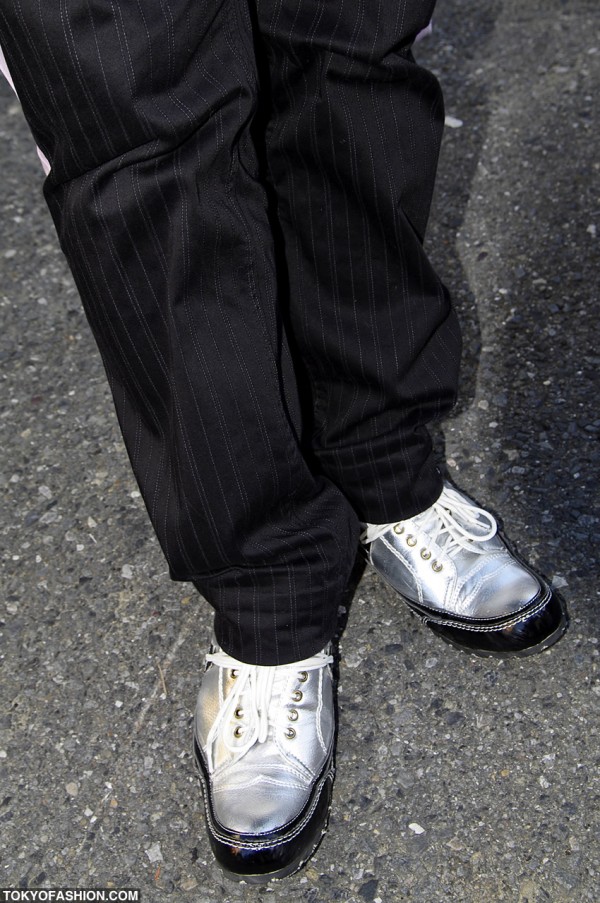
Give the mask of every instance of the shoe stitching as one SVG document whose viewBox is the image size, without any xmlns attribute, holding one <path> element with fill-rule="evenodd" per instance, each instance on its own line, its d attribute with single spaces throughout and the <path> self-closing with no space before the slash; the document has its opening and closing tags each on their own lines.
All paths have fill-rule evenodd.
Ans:
<svg viewBox="0 0 600 903">
<path fill-rule="evenodd" d="M 277 787 L 281 787 L 306 792 L 307 788 L 312 786 L 312 782 L 287 780 L 280 779 L 264 774 L 262 774 L 242 785 L 236 785 L 220 786 L 213 781 L 213 795 L 231 793 L 238 793 L 249 788 L 264 784 Z"/>
<path fill-rule="evenodd" d="M 287 762 L 283 764 L 270 763 L 266 765 L 261 765 L 262 773 L 267 778 L 269 770 L 280 771 L 285 771 L 290 773 L 306 786 L 312 784 L 315 775 L 301 762 L 302 769 L 295 767 L 294 764 Z M 234 771 L 236 774 L 251 773 L 256 771 L 255 765 L 251 765 L 244 767 L 243 763 L 237 762 L 227 762 L 226 767 L 212 773 L 213 782 L 223 779 L 227 772 Z M 204 762 L 208 761 L 203 749 Z"/>
<path fill-rule="evenodd" d="M 234 844 L 239 848 L 251 850 L 260 850 L 266 846 L 271 847 L 281 846 L 293 840 L 301 832 L 312 817 L 316 808 L 320 801 L 322 793 L 328 780 L 333 781 L 335 770 L 333 764 L 333 757 L 323 773 L 322 777 L 316 782 L 313 802 L 302 820 L 292 832 L 278 840 L 269 840 L 265 839 L 262 843 L 258 841 L 245 841 L 231 834 L 225 834 L 218 830 L 209 799 L 211 794 L 211 786 L 196 756 L 194 756 L 196 761 L 203 791 L 203 798 L 208 828 L 215 840 L 228 844 Z M 276 830 L 282 830 L 291 822 L 287 822 Z"/>
<path fill-rule="evenodd" d="M 468 571 L 459 582 L 457 597 L 460 593 L 464 594 L 464 598 L 465 605 L 470 602 L 473 597 L 478 595 L 487 583 L 493 583 L 502 572 L 508 567 L 512 566 L 513 562 L 510 557 L 500 553 L 492 553 L 489 558 L 481 562 L 481 566 L 484 570 L 483 574 L 478 573 L 478 567 L 477 563 L 474 564 L 472 570 Z M 496 563 L 498 567 L 490 573 L 485 573 L 490 562 Z M 466 586 L 469 581 L 473 581 L 473 586 L 467 595 Z M 532 600 L 531 598 L 523 604 L 528 606 Z M 515 612 L 508 612 L 509 615 Z"/>
<path fill-rule="evenodd" d="M 313 771 L 306 763 L 292 753 L 290 749 L 286 747 L 284 743 L 278 740 L 274 740 L 275 748 L 280 755 L 286 761 L 279 763 L 274 762 L 260 765 L 262 769 L 270 769 L 285 770 L 295 775 L 298 779 L 308 784 L 312 782 L 314 776 Z M 197 734 L 196 736 L 197 742 L 202 751 L 203 757 L 213 782 L 224 779 L 228 772 L 241 773 L 245 771 L 254 772 L 256 767 L 252 764 L 246 764 L 243 759 L 227 759 L 212 770 L 209 766 L 209 760 L 206 746 L 202 746 Z M 329 751 L 325 746 L 324 753 Z M 290 743 L 286 739 L 285 743 Z"/>
<path fill-rule="evenodd" d="M 486 584 L 494 581 L 502 571 L 514 566 L 514 561 L 510 555 L 506 550 L 499 550 L 498 553 L 491 553 L 487 561 L 488 564 L 493 555 L 493 560 L 497 560 L 499 565 L 495 571 L 478 577 L 477 576 L 477 565 L 474 566 L 474 573 L 466 574 L 460 584 L 460 589 L 463 590 L 467 582 L 475 576 L 477 579 L 468 595 L 465 592 L 465 605 L 467 605 L 480 591 Z M 524 602 L 519 611 L 531 604 L 535 597 L 534 596 L 528 600 Z M 517 613 L 515 612 L 508 612 L 507 616 Z M 538 585 L 538 592 L 540 587 L 539 581 L 535 581 Z M 482 568 L 486 562 L 481 562 Z"/>
<path fill-rule="evenodd" d="M 405 599 L 406 602 L 413 611 L 420 616 L 425 623 L 433 623 L 438 625 L 451 627 L 471 632 L 498 632 L 527 620 L 537 614 L 546 607 L 551 598 L 551 593 L 549 589 L 537 605 L 526 610 L 521 610 L 512 618 L 500 621 L 494 624 L 468 623 L 468 624 L 463 621 L 438 618 L 422 612 L 417 611 L 411 604 L 409 600 Z"/>
<path fill-rule="evenodd" d="M 327 746 L 324 739 L 322 729 L 322 714 L 324 706 L 323 697 L 323 682 L 324 678 L 323 669 L 318 674 L 319 681 L 318 694 L 318 701 L 317 710 L 315 714 L 316 720 L 316 728 L 317 736 L 321 749 L 324 754 L 327 752 Z"/>
<path fill-rule="evenodd" d="M 325 741 L 322 730 L 322 721 L 321 716 L 324 706 L 323 692 L 324 674 L 325 668 L 330 666 L 329 665 L 318 669 L 318 676 L 319 684 L 317 690 L 317 706 L 314 713 L 315 729 L 317 739 L 323 755 L 327 754 L 329 750 L 329 746 Z M 295 755 L 292 749 L 287 744 L 290 741 L 282 741 L 278 735 L 275 739 L 276 746 L 283 758 L 287 761 L 293 761 L 299 764 L 303 770 L 311 774 L 312 770 L 302 759 Z M 286 692 L 289 697 L 290 684 L 294 683 L 297 678 L 291 677 Z M 309 680 L 313 677 L 309 674 Z"/>
<path fill-rule="evenodd" d="M 423 591 L 422 582 L 417 571 L 413 566 L 409 559 L 405 558 L 402 554 L 385 536 L 381 536 L 379 539 L 406 568 L 414 579 L 421 604 L 426 605 Z M 456 586 L 456 569 L 451 561 L 449 564 L 453 566 L 452 587 Z M 448 593 L 447 587 L 444 594 L 445 600 L 449 594 L 451 598 L 455 591 Z"/>
</svg>

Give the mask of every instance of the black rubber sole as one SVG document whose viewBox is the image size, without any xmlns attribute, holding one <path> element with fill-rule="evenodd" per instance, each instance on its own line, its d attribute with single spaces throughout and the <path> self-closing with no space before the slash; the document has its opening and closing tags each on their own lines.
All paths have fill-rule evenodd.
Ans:
<svg viewBox="0 0 600 903">
<path fill-rule="evenodd" d="M 568 629 L 569 621 L 567 609 L 563 599 L 558 593 L 552 592 L 547 605 L 538 613 L 504 629 L 487 631 L 487 630 L 474 631 L 464 627 L 454 627 L 447 625 L 441 625 L 415 612 L 407 601 L 408 606 L 436 635 L 455 648 L 482 657 L 525 657 L 540 653 L 550 648 L 561 639 Z"/>
</svg>

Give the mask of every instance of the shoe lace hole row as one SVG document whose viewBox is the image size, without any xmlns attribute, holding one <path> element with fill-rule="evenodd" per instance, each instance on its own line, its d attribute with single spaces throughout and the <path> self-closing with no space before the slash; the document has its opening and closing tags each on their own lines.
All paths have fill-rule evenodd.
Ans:
<svg viewBox="0 0 600 903">
<path fill-rule="evenodd" d="M 412 548 L 417 544 L 417 539 L 410 533 L 406 538 L 407 545 Z M 431 553 L 428 549 L 424 548 L 420 551 L 421 558 L 426 561 L 431 560 Z M 405 531 L 405 527 L 398 523 L 392 528 L 397 535 L 403 535 Z M 443 565 L 434 560 L 431 565 L 434 572 L 438 573 L 443 570 Z"/>
</svg>

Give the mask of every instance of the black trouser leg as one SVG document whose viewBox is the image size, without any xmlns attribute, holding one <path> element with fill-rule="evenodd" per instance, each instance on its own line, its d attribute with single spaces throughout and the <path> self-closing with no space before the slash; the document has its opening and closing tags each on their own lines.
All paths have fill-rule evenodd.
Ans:
<svg viewBox="0 0 600 903">
<path fill-rule="evenodd" d="M 285 241 L 290 287 L 290 310 L 295 342 L 311 384 L 314 422 L 311 444 L 323 472 L 340 487 L 362 520 L 378 523 L 411 516 L 431 505 L 441 492 L 442 482 L 431 453 L 427 423 L 445 413 L 455 400 L 460 352 L 460 334 L 447 292 L 431 267 L 422 246 L 434 182 L 443 121 L 443 102 L 435 76 L 415 64 L 410 48 L 416 34 L 428 25 L 435 0 L 372 0 L 368 3 L 324 3 L 319 0 L 257 0 L 259 27 L 267 54 L 271 100 L 267 145 L 270 172 L 278 199 L 278 213 Z"/>
<path fill-rule="evenodd" d="M 267 664 L 297 660 L 322 648 L 334 630 L 339 599 L 354 559 L 359 524 L 347 501 L 327 478 L 313 475 L 299 450 L 295 384 L 285 348 L 274 275 L 272 243 L 249 127 L 256 103 L 256 74 L 248 14 L 244 0 L 147 0 L 142 4 L 110 4 L 97 0 L 41 4 L 33 0 L 1 0 L 0 39 L 35 138 L 53 166 L 44 191 L 107 370 L 128 452 L 153 524 L 175 579 L 193 580 L 217 610 L 217 638 L 229 653 L 246 661 Z"/>
</svg>

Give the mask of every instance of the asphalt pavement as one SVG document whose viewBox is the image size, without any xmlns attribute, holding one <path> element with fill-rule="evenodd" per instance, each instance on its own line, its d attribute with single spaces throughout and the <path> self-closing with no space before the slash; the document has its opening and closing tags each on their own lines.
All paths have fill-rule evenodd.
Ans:
<svg viewBox="0 0 600 903">
<path fill-rule="evenodd" d="M 465 341 L 461 402 L 439 435 L 453 479 L 499 514 L 518 548 L 560 588 L 571 609 L 571 629 L 557 647 L 526 660 L 479 659 L 446 646 L 418 622 L 370 570 L 365 571 L 348 611 L 340 664 L 338 769 L 329 831 L 309 867 L 290 879 L 259 889 L 226 881 L 213 863 L 204 831 L 201 797 L 190 754 L 191 717 L 210 626 L 210 611 L 189 586 L 171 583 L 126 459 L 102 368 L 41 195 L 42 173 L 19 107 L 7 88 L 0 88 L 0 356 L 2 705 L 0 713 L 0 887 L 140 887 L 145 901 L 252 901 L 468 903 L 597 903 L 600 897 L 599 746 L 599 385 L 600 342 L 598 267 L 600 10 L 596 0 L 440 0 L 433 35 L 418 47 L 418 59 L 438 73 L 445 90 L 448 119 L 427 245 L 461 312 Z"/>
</svg>

